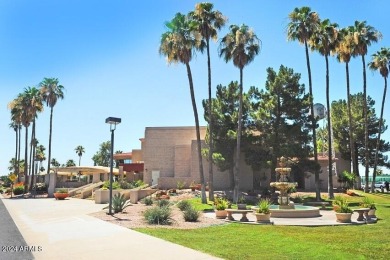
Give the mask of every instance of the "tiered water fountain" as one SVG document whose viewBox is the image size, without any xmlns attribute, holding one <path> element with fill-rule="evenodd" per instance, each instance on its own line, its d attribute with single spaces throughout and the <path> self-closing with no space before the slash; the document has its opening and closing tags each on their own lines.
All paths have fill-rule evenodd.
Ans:
<svg viewBox="0 0 390 260">
<path fill-rule="evenodd" d="M 271 182 L 270 186 L 275 188 L 280 191 L 278 201 L 280 205 L 272 205 L 270 210 L 271 212 L 271 217 L 290 218 L 316 217 L 320 216 L 318 208 L 314 207 L 299 205 L 290 202 L 289 197 L 289 193 L 288 191 L 292 188 L 297 187 L 298 183 L 294 182 L 287 181 L 291 171 L 291 167 L 287 167 L 287 159 L 281 156 L 280 161 L 280 167 L 274 169 L 279 176 L 279 182 Z"/>
<path fill-rule="evenodd" d="M 289 192 L 288 192 L 291 188 L 295 188 L 298 184 L 295 182 L 290 182 L 288 181 L 288 177 L 291 171 L 291 168 L 287 167 L 287 160 L 285 157 L 281 157 L 280 160 L 280 168 L 275 168 L 275 172 L 279 175 L 279 181 L 277 182 L 272 182 L 271 181 L 270 186 L 275 188 L 280 191 L 279 197 L 278 199 L 279 205 L 279 209 L 295 209 L 294 204 L 290 204 L 289 197 Z"/>
</svg>

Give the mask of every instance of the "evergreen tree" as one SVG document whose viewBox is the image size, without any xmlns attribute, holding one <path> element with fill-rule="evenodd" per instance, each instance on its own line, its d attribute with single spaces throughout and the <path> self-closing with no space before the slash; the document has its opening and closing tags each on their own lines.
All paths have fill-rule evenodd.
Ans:
<svg viewBox="0 0 390 260">
<path fill-rule="evenodd" d="M 349 125 L 344 123 L 348 121 L 348 117 L 347 104 L 345 100 L 339 100 L 332 103 L 332 117 L 333 133 L 336 149 L 340 152 L 343 159 L 347 159 L 350 157 L 349 134 Z M 365 147 L 365 124 L 364 126 L 365 119 L 362 113 L 364 105 L 364 96 L 361 92 L 351 96 L 352 113 L 354 125 L 353 124 L 354 134 L 356 137 L 355 141 L 357 161 L 362 165 L 366 166 Z M 369 161 L 366 163 L 371 167 L 373 167 L 375 163 L 375 157 L 377 136 L 379 131 L 379 120 L 375 113 L 374 104 L 375 106 L 375 102 L 369 95 L 367 98 L 368 128 L 369 140 L 368 144 L 369 154 Z M 388 157 L 384 154 L 390 150 L 390 143 L 382 139 L 381 138 L 378 153 L 378 165 L 381 166 L 390 167 Z M 382 122 L 383 124 L 381 128 L 382 133 L 387 130 L 387 126 Z"/>
<path fill-rule="evenodd" d="M 250 88 L 250 92 L 252 103 L 252 124 L 251 139 L 263 150 L 258 150 L 260 157 L 258 158 L 248 157 L 252 155 L 253 149 L 247 151 L 247 162 L 252 165 L 262 163 L 264 166 L 265 160 L 271 160 L 271 180 L 276 181 L 275 170 L 277 166 L 277 159 L 283 156 L 285 157 L 306 158 L 310 155 L 310 150 L 309 142 L 311 141 L 309 133 L 310 129 L 310 122 L 309 111 L 310 103 L 309 94 L 305 94 L 304 85 L 299 83 L 300 78 L 300 74 L 294 73 L 293 69 L 281 65 L 278 72 L 269 67 L 267 70 L 267 79 L 265 89 L 259 91 L 254 87 Z"/>
</svg>

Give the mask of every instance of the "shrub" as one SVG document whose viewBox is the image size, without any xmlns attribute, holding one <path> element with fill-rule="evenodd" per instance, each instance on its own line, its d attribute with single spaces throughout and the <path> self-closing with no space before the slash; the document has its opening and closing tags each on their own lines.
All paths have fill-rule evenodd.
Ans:
<svg viewBox="0 0 390 260">
<path fill-rule="evenodd" d="M 258 205 L 257 213 L 269 214 L 270 212 L 270 207 L 271 203 L 269 199 L 261 199 Z"/>
<path fill-rule="evenodd" d="M 191 203 L 187 200 L 182 200 L 180 201 L 176 204 L 178 208 L 182 211 L 184 211 L 189 208 L 191 207 Z"/>
<path fill-rule="evenodd" d="M 296 203 L 303 203 L 304 199 L 302 196 L 298 195 L 297 195 L 291 199 Z"/>
<path fill-rule="evenodd" d="M 335 199 L 332 204 L 335 211 L 335 212 L 340 213 L 353 213 L 352 209 L 349 207 L 349 203 L 348 203 L 347 199 L 341 196 L 336 196 Z"/>
<path fill-rule="evenodd" d="M 118 213 L 123 211 L 126 208 L 131 205 L 130 201 L 125 199 L 124 194 L 116 194 L 113 196 L 112 203 L 112 208 L 114 211 L 114 213 Z M 109 206 L 108 206 L 103 209 L 105 209 L 109 208 Z"/>
<path fill-rule="evenodd" d="M 217 198 L 219 197 L 215 198 L 214 203 L 216 211 L 217 210 L 225 210 L 228 206 L 228 202 L 227 200 L 223 198 Z"/>
<path fill-rule="evenodd" d="M 153 203 L 153 199 L 149 196 L 150 197 L 146 197 L 142 200 L 142 204 L 143 203 L 148 206 L 152 205 Z"/>
<path fill-rule="evenodd" d="M 186 183 L 187 182 L 177 181 L 177 189 L 182 190 L 184 187 Z"/>
<path fill-rule="evenodd" d="M 183 216 L 185 221 L 188 222 L 196 222 L 198 219 L 200 215 L 200 212 L 195 209 L 190 205 L 183 211 Z"/>
<path fill-rule="evenodd" d="M 246 204 L 246 200 L 245 196 L 240 196 L 238 199 L 237 203 L 240 204 Z"/>
<path fill-rule="evenodd" d="M 64 188 L 59 188 L 61 189 L 58 189 L 57 188 L 56 193 L 68 193 L 68 189 Z"/>
<path fill-rule="evenodd" d="M 120 188 L 123 189 L 131 189 L 135 187 L 133 186 L 132 183 L 125 181 L 120 181 L 119 184 Z"/>
<path fill-rule="evenodd" d="M 14 195 L 19 195 L 23 194 L 25 189 L 24 190 L 24 186 L 16 186 L 13 190 Z"/>
<path fill-rule="evenodd" d="M 145 184 L 142 180 L 138 180 L 133 183 L 133 184 L 135 187 L 139 187 L 145 185 Z"/>
<path fill-rule="evenodd" d="M 33 190 L 34 188 L 36 192 L 37 191 L 47 192 L 47 187 L 45 183 L 37 183 L 33 186 Z"/>
<path fill-rule="evenodd" d="M 117 182 L 113 182 L 112 185 L 112 189 L 115 190 L 120 188 L 120 184 Z M 103 185 L 103 189 L 109 189 L 109 180 L 105 181 Z"/>
<path fill-rule="evenodd" d="M 376 209 L 375 202 L 371 199 L 367 197 L 363 197 L 362 202 L 360 204 L 361 207 L 366 208 L 372 209 Z"/>
<path fill-rule="evenodd" d="M 170 202 L 168 200 L 162 199 L 163 200 L 158 200 L 157 202 L 157 206 L 160 207 L 168 207 L 170 206 Z"/>
<path fill-rule="evenodd" d="M 148 209 L 144 212 L 144 216 L 148 224 L 167 225 L 171 224 L 171 210 L 168 206 L 162 207 L 157 206 Z"/>
</svg>

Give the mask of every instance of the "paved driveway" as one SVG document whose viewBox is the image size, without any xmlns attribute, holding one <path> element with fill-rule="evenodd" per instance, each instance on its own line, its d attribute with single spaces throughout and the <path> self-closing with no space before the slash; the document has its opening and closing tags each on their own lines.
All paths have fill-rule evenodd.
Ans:
<svg viewBox="0 0 390 260">
<path fill-rule="evenodd" d="M 4 205 L 3 201 L 0 198 L 0 244 L 1 248 L 0 253 L 0 259 L 14 260 L 24 259 L 28 260 L 29 259 L 34 259 L 32 252 L 31 254 L 32 247 L 27 247 L 26 248 L 27 244 L 14 222 Z"/>
<path fill-rule="evenodd" d="M 47 198 L 36 199 L 2 199 L 6 207 L 29 246 L 39 246 L 41 251 L 36 250 L 33 254 L 36 259 L 113 259 L 191 259 L 195 260 L 206 259 L 218 259 L 209 255 L 175 244 L 116 225 L 100 220 L 87 214 L 101 210 L 104 205 L 96 204 L 92 201 L 71 198 L 63 201 Z"/>
</svg>

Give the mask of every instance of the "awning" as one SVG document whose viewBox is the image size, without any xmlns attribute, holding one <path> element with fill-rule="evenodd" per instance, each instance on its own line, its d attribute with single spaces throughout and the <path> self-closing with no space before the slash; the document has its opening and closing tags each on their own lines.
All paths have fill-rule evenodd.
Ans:
<svg viewBox="0 0 390 260">
<path fill-rule="evenodd" d="M 110 173 L 110 167 L 98 166 L 70 166 L 72 167 L 67 167 L 51 168 L 51 170 L 56 171 L 57 171 L 57 173 L 61 172 L 76 173 L 76 175 L 79 171 L 81 174 L 88 175 L 98 173 Z M 119 170 L 115 168 L 113 168 L 113 174 L 117 175 L 119 174 Z"/>
</svg>

